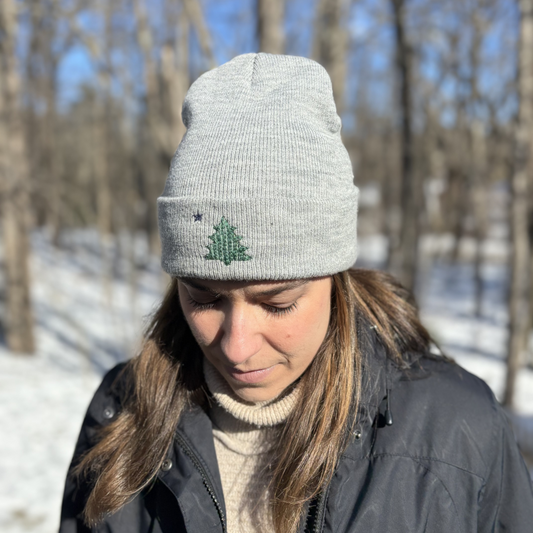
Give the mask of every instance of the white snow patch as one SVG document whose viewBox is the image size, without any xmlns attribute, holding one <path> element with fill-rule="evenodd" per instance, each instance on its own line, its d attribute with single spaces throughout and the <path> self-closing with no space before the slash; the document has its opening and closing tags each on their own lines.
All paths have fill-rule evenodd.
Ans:
<svg viewBox="0 0 533 533">
<path fill-rule="evenodd" d="M 0 443 L 0 532 L 5 533 L 34 532 L 50 533 L 57 531 L 64 480 L 84 414 L 89 402 L 105 371 L 134 353 L 140 340 L 144 318 L 159 300 L 163 283 L 157 259 L 148 257 L 146 270 L 142 271 L 134 282 L 128 281 L 127 265 L 117 260 L 112 266 L 115 271 L 111 283 L 101 276 L 104 266 L 100 257 L 100 245 L 94 232 L 73 232 L 68 234 L 67 249 L 59 250 L 51 246 L 45 232 L 35 232 L 32 241 L 33 302 L 35 313 L 35 328 L 37 351 L 35 355 L 14 355 L 0 344 L 0 425 L 2 432 Z M 135 245 L 141 261 L 148 255 L 140 238 Z M 116 250 L 110 247 L 111 260 Z"/>
</svg>

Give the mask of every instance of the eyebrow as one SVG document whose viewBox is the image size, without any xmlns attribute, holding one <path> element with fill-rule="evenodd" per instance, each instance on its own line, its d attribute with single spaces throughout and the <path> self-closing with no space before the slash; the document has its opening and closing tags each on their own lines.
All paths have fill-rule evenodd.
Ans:
<svg viewBox="0 0 533 533">
<path fill-rule="evenodd" d="M 309 280 L 304 279 L 302 280 L 295 280 L 273 288 L 262 291 L 257 292 L 252 295 L 255 297 L 265 297 L 274 296 L 279 294 L 285 291 L 292 290 L 309 283 Z"/>
<path fill-rule="evenodd" d="M 251 295 L 255 298 L 260 297 L 270 297 L 275 296 L 283 292 L 295 289 L 301 286 L 308 284 L 310 280 L 306 279 L 301 279 L 288 282 L 273 288 L 264 290 L 264 291 L 255 292 Z M 187 285 L 198 290 L 204 291 L 214 296 L 226 295 L 231 291 L 216 291 L 199 283 L 188 278 L 182 278 L 181 281 Z"/>
</svg>

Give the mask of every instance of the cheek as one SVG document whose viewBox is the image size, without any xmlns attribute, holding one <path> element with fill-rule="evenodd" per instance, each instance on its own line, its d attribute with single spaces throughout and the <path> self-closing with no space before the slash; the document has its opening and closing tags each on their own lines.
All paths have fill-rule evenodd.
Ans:
<svg viewBox="0 0 533 533">
<path fill-rule="evenodd" d="M 212 324 L 204 319 L 196 317 L 185 315 L 190 328 L 197 342 L 201 346 L 207 346 L 211 344 L 216 336 L 216 329 L 212 327 Z"/>
<path fill-rule="evenodd" d="M 318 308 L 301 309 L 292 320 L 288 320 L 285 324 L 272 328 L 271 333 L 271 344 L 280 351 L 289 356 L 289 362 L 295 366 L 308 365 L 313 359 L 321 345 L 327 332 L 330 314 L 330 308 L 329 299 L 326 299 L 323 306 Z"/>
</svg>

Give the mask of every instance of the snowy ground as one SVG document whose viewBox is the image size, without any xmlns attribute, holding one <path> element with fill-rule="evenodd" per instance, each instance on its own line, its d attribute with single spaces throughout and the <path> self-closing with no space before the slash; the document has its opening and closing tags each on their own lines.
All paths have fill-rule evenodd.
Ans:
<svg viewBox="0 0 533 533">
<path fill-rule="evenodd" d="M 111 284 L 101 275 L 104 269 L 96 236 L 90 233 L 72 233 L 64 251 L 51 247 L 43 233 L 35 233 L 33 240 L 33 272 L 37 351 L 36 356 L 15 356 L 7 352 L 4 344 L 0 344 L 0 426 L 2 430 L 0 441 L 0 532 L 5 533 L 37 532 L 50 533 L 57 531 L 63 481 L 84 412 L 104 372 L 135 352 L 144 318 L 158 301 L 164 283 L 156 258 L 148 260 L 147 267 L 136 280 L 132 279 L 132 270 L 126 262 L 114 260 L 115 251 L 110 248 L 108 269 L 115 278 Z M 137 262 L 145 261 L 146 256 L 141 243 L 137 243 Z"/>
<path fill-rule="evenodd" d="M 157 303 L 165 283 L 156 258 L 149 257 L 141 239 L 135 245 L 123 237 L 118 248 L 107 247 L 107 262 L 102 262 L 98 240 L 92 232 L 69 232 L 61 250 L 51 247 L 44 231 L 33 235 L 33 297 L 36 318 L 37 352 L 36 356 L 13 356 L 0 342 L 0 532 L 5 533 L 50 533 L 57 531 L 60 502 L 64 478 L 85 409 L 102 375 L 106 370 L 135 352 L 145 318 Z M 477 319 L 473 316 L 471 274 L 469 265 L 451 266 L 440 261 L 436 266 L 426 265 L 422 275 L 420 301 L 425 323 L 447 352 L 461 364 L 487 381 L 497 395 L 501 397 L 504 374 L 505 334 L 506 318 L 504 296 L 506 273 L 500 256 L 505 253 L 501 241 L 492 243 L 487 256 L 491 261 L 484 271 L 486 289 L 483 318 Z M 518 379 L 516 419 L 519 439 L 533 451 L 533 371 L 524 369 Z M 384 243 L 378 237 L 361 241 L 361 264 L 378 265 L 383 257 Z M 133 269 L 131 264 L 144 265 L 143 269 Z M 129 256 L 129 261 L 116 259 Z"/>
</svg>

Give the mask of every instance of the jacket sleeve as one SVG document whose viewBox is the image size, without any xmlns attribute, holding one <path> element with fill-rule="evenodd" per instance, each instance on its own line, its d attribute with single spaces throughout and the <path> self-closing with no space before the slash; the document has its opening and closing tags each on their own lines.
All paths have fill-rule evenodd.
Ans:
<svg viewBox="0 0 533 533">
<path fill-rule="evenodd" d="M 72 475 L 72 469 L 79 461 L 83 454 L 89 450 L 95 443 L 99 428 L 112 421 L 119 409 L 119 402 L 116 394 L 112 391 L 114 382 L 125 365 L 121 363 L 107 373 L 95 394 L 90 404 L 83 422 L 72 460 L 67 475 L 62 504 L 59 533 L 86 533 L 92 531 L 84 525 L 80 516 L 82 512 L 89 493 L 90 487 L 84 480 L 75 479 Z"/>
<path fill-rule="evenodd" d="M 533 489 L 530 475 L 516 443 L 511 427 L 503 410 L 494 399 L 494 409 L 492 439 L 487 457 L 487 468 L 484 487 L 481 493 L 478 520 L 479 527 L 478 531 L 484 533 L 501 533 L 505 532 L 520 533 L 531 533 L 533 526 Z"/>
</svg>

